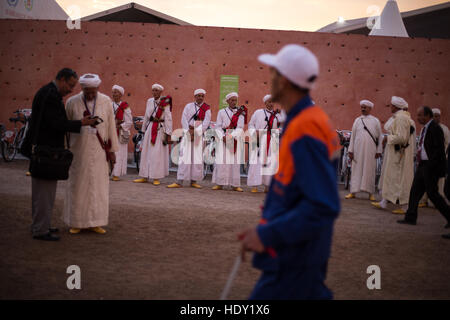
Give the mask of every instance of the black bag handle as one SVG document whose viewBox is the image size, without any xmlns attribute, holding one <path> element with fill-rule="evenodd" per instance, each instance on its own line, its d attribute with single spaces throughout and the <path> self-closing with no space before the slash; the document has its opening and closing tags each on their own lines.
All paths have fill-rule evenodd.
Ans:
<svg viewBox="0 0 450 320">
<path fill-rule="evenodd" d="M 377 147 L 378 145 L 378 139 L 375 139 L 371 133 L 366 126 L 362 118 L 360 118 L 363 124 L 365 130 L 367 131 L 374 142 Z"/>
</svg>

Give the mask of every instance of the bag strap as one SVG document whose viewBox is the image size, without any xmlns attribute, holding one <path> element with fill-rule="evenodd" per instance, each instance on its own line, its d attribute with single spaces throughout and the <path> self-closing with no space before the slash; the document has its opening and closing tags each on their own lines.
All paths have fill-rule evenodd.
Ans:
<svg viewBox="0 0 450 320">
<path fill-rule="evenodd" d="M 369 130 L 366 126 L 362 118 L 360 118 L 363 124 L 365 130 L 367 131 L 374 142 L 376 146 L 378 146 L 378 142 L 373 136 Z"/>
</svg>

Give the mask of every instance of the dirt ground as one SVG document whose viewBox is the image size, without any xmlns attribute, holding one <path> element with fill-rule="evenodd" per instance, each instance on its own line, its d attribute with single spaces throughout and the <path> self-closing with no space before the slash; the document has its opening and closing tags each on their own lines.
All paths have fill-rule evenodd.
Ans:
<svg viewBox="0 0 450 320">
<path fill-rule="evenodd" d="M 31 209 L 31 179 L 25 176 L 27 161 L 0 162 L 0 299 L 218 299 L 231 269 L 239 248 L 235 235 L 239 230 L 258 221 L 265 193 L 251 194 L 246 186 L 244 193 L 211 190 L 210 175 L 202 183 L 206 188 L 199 190 L 190 188 L 168 189 L 164 186 L 176 180 L 173 173 L 157 187 L 150 184 L 135 184 L 130 181 L 137 176 L 133 168 L 122 182 L 111 182 L 110 201 L 110 221 L 105 236 L 86 232 L 72 236 L 61 220 L 64 182 L 59 182 L 52 226 L 60 228 L 61 242 L 46 242 L 33 240 L 30 235 Z M 331 258 L 329 265 L 327 284 L 333 291 L 336 299 L 450 299 L 450 241 L 441 238 L 445 221 L 435 209 L 421 209 L 417 226 L 398 225 L 395 221 L 401 217 L 371 207 L 366 195 L 360 199 L 342 201 L 342 212 L 336 224 Z M 259 271 L 252 268 L 249 261 L 241 265 L 229 299 L 246 299 L 259 275 Z M 68 265 L 78 265 L 81 269 L 81 290 L 68 290 L 66 286 Z M 368 290 L 366 284 L 368 276 L 366 272 L 368 265 L 378 265 L 381 270 L 381 290 Z M 345 195 L 345 190 L 340 190 L 341 198 Z"/>
</svg>

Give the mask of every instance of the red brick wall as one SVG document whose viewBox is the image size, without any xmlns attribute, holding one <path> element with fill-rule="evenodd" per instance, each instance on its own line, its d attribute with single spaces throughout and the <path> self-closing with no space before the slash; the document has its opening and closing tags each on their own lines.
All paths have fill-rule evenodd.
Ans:
<svg viewBox="0 0 450 320">
<path fill-rule="evenodd" d="M 110 94 L 111 86 L 116 83 L 126 88 L 126 99 L 131 105 L 134 115 L 144 115 L 146 101 L 151 95 L 151 86 L 155 81 L 166 87 L 165 93 L 174 96 L 174 128 L 180 127 L 182 109 L 186 103 L 191 102 L 194 89 L 202 87 L 208 92 L 206 101 L 213 106 L 213 120 L 216 119 L 219 96 L 219 78 L 221 74 L 240 76 L 240 102 L 248 105 L 251 112 L 262 105 L 262 97 L 269 92 L 269 69 L 256 61 L 258 54 L 268 52 L 274 53 L 285 44 L 292 43 L 303 44 L 317 54 L 320 60 L 321 72 L 317 88 L 312 95 L 314 100 L 328 112 L 336 127 L 349 129 L 355 117 L 359 115 L 359 100 L 368 99 L 375 103 L 374 113 L 383 123 L 390 115 L 389 104 L 391 95 L 401 96 L 408 100 L 413 117 L 417 107 L 424 104 L 434 107 L 440 107 L 443 113 L 443 122 L 449 125 L 450 119 L 450 58 L 450 40 L 409 39 L 386 37 L 369 37 L 361 35 L 342 35 L 306 32 L 164 25 L 133 23 L 97 22 L 82 22 L 82 30 L 67 30 L 65 22 L 18 20 L 0 20 L 1 65 L 0 70 L 0 98 L 2 102 L 0 117 L 0 122 L 6 122 L 16 108 L 30 106 L 36 90 L 53 78 L 59 69 L 66 66 L 75 69 L 80 75 L 87 72 L 98 73 L 103 81 L 100 89 L 103 93 Z"/>
</svg>

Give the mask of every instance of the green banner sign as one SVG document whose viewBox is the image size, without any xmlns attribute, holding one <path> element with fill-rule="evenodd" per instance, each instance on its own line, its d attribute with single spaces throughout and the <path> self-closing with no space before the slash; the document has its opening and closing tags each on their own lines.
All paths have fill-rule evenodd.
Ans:
<svg viewBox="0 0 450 320">
<path fill-rule="evenodd" d="M 221 75 L 220 80 L 220 92 L 219 109 L 226 108 L 228 105 L 225 99 L 226 95 L 232 92 L 234 92 L 238 93 L 239 91 L 239 76 L 237 75 Z"/>
</svg>

